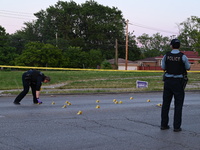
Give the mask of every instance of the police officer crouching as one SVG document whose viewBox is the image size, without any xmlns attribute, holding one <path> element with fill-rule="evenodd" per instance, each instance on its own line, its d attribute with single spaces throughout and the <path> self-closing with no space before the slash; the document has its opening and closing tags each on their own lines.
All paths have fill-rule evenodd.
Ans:
<svg viewBox="0 0 200 150">
<path fill-rule="evenodd" d="M 187 71 L 185 71 L 190 69 L 190 65 L 188 61 L 188 59 L 183 53 L 179 51 L 180 45 L 180 41 L 177 39 L 173 39 L 170 44 L 172 49 L 172 51 L 167 53 L 163 57 L 161 66 L 165 73 L 163 77 L 164 79 L 163 103 L 162 105 L 161 114 L 161 130 L 165 130 L 170 128 L 168 124 L 169 122 L 169 111 L 171 102 L 173 97 L 174 97 L 174 119 L 173 124 L 174 132 L 178 132 L 182 130 L 181 128 L 182 118 L 182 109 L 184 101 L 185 94 L 184 90 L 187 82 Z"/>
<path fill-rule="evenodd" d="M 50 77 L 46 76 L 41 72 L 36 70 L 30 70 L 22 74 L 23 91 L 16 97 L 16 98 L 13 103 L 17 105 L 20 105 L 20 101 L 24 98 L 29 91 L 30 86 L 31 87 L 33 98 L 33 103 L 36 104 L 42 104 L 42 101 L 39 100 L 41 86 L 43 81 L 43 83 L 46 83 L 50 82 Z"/>
</svg>

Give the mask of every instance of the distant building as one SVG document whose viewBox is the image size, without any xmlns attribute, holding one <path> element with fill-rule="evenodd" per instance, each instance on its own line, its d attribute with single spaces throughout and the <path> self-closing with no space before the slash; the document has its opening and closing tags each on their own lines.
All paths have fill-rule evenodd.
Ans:
<svg viewBox="0 0 200 150">
<path fill-rule="evenodd" d="M 132 61 L 128 60 L 127 70 L 138 70 L 138 66 L 137 62 Z M 122 58 L 118 58 L 118 70 L 125 70 L 125 68 L 126 60 Z M 114 67 L 112 68 L 116 68 L 115 65 L 115 59 L 111 59 L 107 61 Z"/>
<path fill-rule="evenodd" d="M 128 59 L 127 70 L 162 70 L 161 65 L 161 61 L 163 57 L 164 56 L 158 56 L 156 57 L 147 58 L 143 59 L 134 61 L 129 61 Z M 189 61 L 191 65 L 191 71 L 200 71 L 200 55 L 199 57 L 198 52 L 188 51 L 182 51 L 188 58 Z M 122 58 L 119 58 L 118 61 L 118 70 L 125 70 L 125 66 L 126 60 Z M 107 61 L 110 62 L 114 67 L 115 62 L 114 58 Z"/>
</svg>

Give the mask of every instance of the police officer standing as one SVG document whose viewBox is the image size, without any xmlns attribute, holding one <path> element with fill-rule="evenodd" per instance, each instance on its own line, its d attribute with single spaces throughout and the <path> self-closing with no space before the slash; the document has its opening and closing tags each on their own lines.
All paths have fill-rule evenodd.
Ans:
<svg viewBox="0 0 200 150">
<path fill-rule="evenodd" d="M 172 51 L 165 54 L 162 60 L 161 68 L 165 71 L 165 73 L 163 77 L 164 79 L 163 103 L 162 105 L 161 114 L 161 130 L 165 130 L 170 128 L 168 124 L 169 120 L 169 111 L 171 102 L 173 97 L 174 97 L 174 117 L 173 124 L 174 132 L 178 132 L 182 130 L 181 128 L 182 118 L 182 109 L 184 101 L 185 93 L 184 89 L 187 82 L 187 71 L 185 71 L 190 69 L 190 65 L 188 61 L 188 59 L 183 53 L 179 51 L 180 45 L 180 41 L 177 39 L 173 39 L 170 44 L 172 49 Z"/>
<path fill-rule="evenodd" d="M 36 70 L 30 70 L 22 74 L 23 91 L 16 97 L 16 98 L 13 103 L 17 105 L 20 105 L 20 101 L 24 98 L 29 91 L 30 86 L 31 87 L 33 98 L 33 103 L 35 104 L 39 104 L 43 103 L 39 100 L 40 90 L 42 83 L 42 82 L 47 83 L 50 81 L 50 77 L 46 76 L 41 72 Z"/>
</svg>

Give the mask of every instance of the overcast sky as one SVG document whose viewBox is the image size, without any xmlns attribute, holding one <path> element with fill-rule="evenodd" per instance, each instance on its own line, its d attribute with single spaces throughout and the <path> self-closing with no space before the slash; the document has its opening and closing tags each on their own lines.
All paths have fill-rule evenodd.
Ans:
<svg viewBox="0 0 200 150">
<path fill-rule="evenodd" d="M 150 35 L 154 34 L 158 32 L 162 35 L 167 36 L 178 35 L 178 27 L 177 25 L 186 20 L 192 16 L 196 16 L 200 17 L 200 0 L 140 0 L 95 0 L 100 4 L 111 7 L 116 7 L 122 11 L 124 18 L 129 20 L 129 32 L 134 31 L 134 35 L 139 36 L 145 33 Z M 1 0 L 0 11 L 0 25 L 4 27 L 7 33 L 13 33 L 20 29 L 24 26 L 23 23 L 29 21 L 36 19 L 33 14 L 41 10 L 45 10 L 51 5 L 55 5 L 58 0 Z M 79 4 L 85 3 L 85 0 L 75 0 L 73 1 Z M 67 0 L 68 2 L 71 0 Z"/>
</svg>

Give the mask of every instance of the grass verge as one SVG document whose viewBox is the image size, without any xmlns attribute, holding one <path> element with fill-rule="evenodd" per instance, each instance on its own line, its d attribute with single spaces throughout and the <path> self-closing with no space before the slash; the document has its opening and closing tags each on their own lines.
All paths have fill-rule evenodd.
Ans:
<svg viewBox="0 0 200 150">
<path fill-rule="evenodd" d="M 55 93 L 59 94 L 66 93 L 86 93 L 95 92 L 99 93 L 104 92 L 122 92 L 127 91 L 125 92 L 144 91 L 159 91 L 163 90 L 162 72 L 134 72 L 104 71 L 41 71 L 46 75 L 51 76 L 51 82 L 43 85 L 45 87 L 43 93 Z M 19 93 L 22 88 L 22 84 L 21 77 L 24 71 L 0 71 L 0 90 L 8 90 L 17 89 L 20 91 L 16 91 L 6 92 L 13 94 Z M 199 73 L 188 73 L 189 79 L 187 89 L 200 89 L 200 78 Z M 148 88 L 138 89 L 136 87 L 136 80 L 147 81 L 148 83 Z M 56 87 L 53 90 L 49 87 L 54 86 Z M 55 86 L 62 83 L 65 83 L 59 86 Z"/>
</svg>

